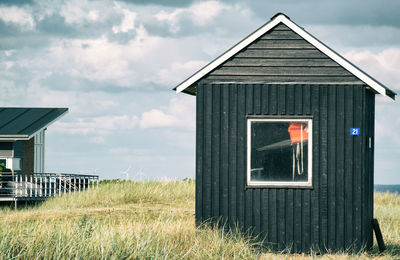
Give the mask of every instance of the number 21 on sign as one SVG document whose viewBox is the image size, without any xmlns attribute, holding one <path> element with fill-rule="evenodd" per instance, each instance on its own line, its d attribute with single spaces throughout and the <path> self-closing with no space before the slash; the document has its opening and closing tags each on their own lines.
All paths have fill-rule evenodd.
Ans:
<svg viewBox="0 0 400 260">
<path fill-rule="evenodd" d="M 354 136 L 355 134 L 356 136 L 360 135 L 360 128 L 350 128 L 350 134 Z"/>
</svg>

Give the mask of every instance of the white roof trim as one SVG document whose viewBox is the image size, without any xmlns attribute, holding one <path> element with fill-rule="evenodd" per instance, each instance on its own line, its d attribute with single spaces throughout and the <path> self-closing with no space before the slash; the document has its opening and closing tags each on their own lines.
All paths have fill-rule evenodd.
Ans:
<svg viewBox="0 0 400 260">
<path fill-rule="evenodd" d="M 318 49 L 340 65 L 362 81 L 384 96 L 388 96 L 386 93 L 386 88 L 380 83 L 361 70 L 325 45 L 289 19 L 284 14 L 280 14 L 264 25 L 227 51 L 184 81 L 176 87 L 176 93 L 179 93 L 190 86 L 217 67 L 233 56 L 241 50 L 257 39 L 281 22 L 287 26 Z"/>
</svg>

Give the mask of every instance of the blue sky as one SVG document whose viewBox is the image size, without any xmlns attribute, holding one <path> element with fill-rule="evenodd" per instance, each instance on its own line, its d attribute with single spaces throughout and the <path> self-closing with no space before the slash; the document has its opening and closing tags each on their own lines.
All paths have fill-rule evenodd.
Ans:
<svg viewBox="0 0 400 260">
<path fill-rule="evenodd" d="M 56 1 L 45 0 L 37 1 L 0 1 L 0 101 L 3 106 L 67 107 L 71 111 L 48 129 L 46 143 L 46 171 L 51 172 L 64 172 L 97 173 L 103 178 L 123 178 L 123 171 L 129 168 L 130 178 L 141 179 L 194 177 L 195 153 L 195 98 L 184 94 L 176 95 L 171 89 L 183 80 L 266 22 L 277 12 L 284 12 L 294 21 L 336 51 L 396 92 L 400 91 L 400 2 L 395 0 L 382 1 L 302 1 L 237 1 L 88 1 L 84 0 Z M 375 182 L 381 184 L 400 184 L 400 176 L 397 169 L 400 156 L 400 129 L 399 104 L 383 97 L 377 97 L 376 114 Z"/>
</svg>

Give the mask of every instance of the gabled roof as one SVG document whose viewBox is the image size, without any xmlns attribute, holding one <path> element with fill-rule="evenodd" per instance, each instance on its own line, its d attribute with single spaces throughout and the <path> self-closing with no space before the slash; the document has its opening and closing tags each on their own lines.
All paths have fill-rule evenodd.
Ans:
<svg viewBox="0 0 400 260">
<path fill-rule="evenodd" d="M 67 112 L 69 108 L 24 108 L 10 107 L 4 108 L 0 108 L 0 140 L 28 140 L 40 131 L 44 129 Z"/>
<path fill-rule="evenodd" d="M 280 23 L 284 24 L 312 45 L 359 79 L 378 93 L 382 94 L 383 96 L 387 96 L 394 100 L 396 93 L 386 87 L 353 64 L 331 49 L 293 22 L 285 15 L 281 13 L 278 13 L 267 23 L 254 32 L 217 58 L 175 87 L 176 93 L 185 92 L 191 94 L 195 94 L 189 88 L 222 64 L 255 41 Z"/>
</svg>

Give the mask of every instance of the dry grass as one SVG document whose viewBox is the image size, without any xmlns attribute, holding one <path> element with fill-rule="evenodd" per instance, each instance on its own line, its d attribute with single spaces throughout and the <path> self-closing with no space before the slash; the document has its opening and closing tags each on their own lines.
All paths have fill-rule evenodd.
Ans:
<svg viewBox="0 0 400 260">
<path fill-rule="evenodd" d="M 261 252 L 253 242 L 237 232 L 225 232 L 207 227 L 196 229 L 194 223 L 194 181 L 178 181 L 176 182 L 124 182 L 103 184 L 98 189 L 52 199 L 36 207 L 23 208 L 16 211 L 5 207 L 0 212 L 0 259 L 161 259 L 301 259 L 400 259 L 400 196 L 385 194 L 377 194 L 375 198 L 376 204 L 375 215 L 379 220 L 388 248 L 387 254 L 379 255 L 376 248 L 367 253 L 351 255 L 346 254 L 308 255 L 292 255 Z"/>
</svg>

